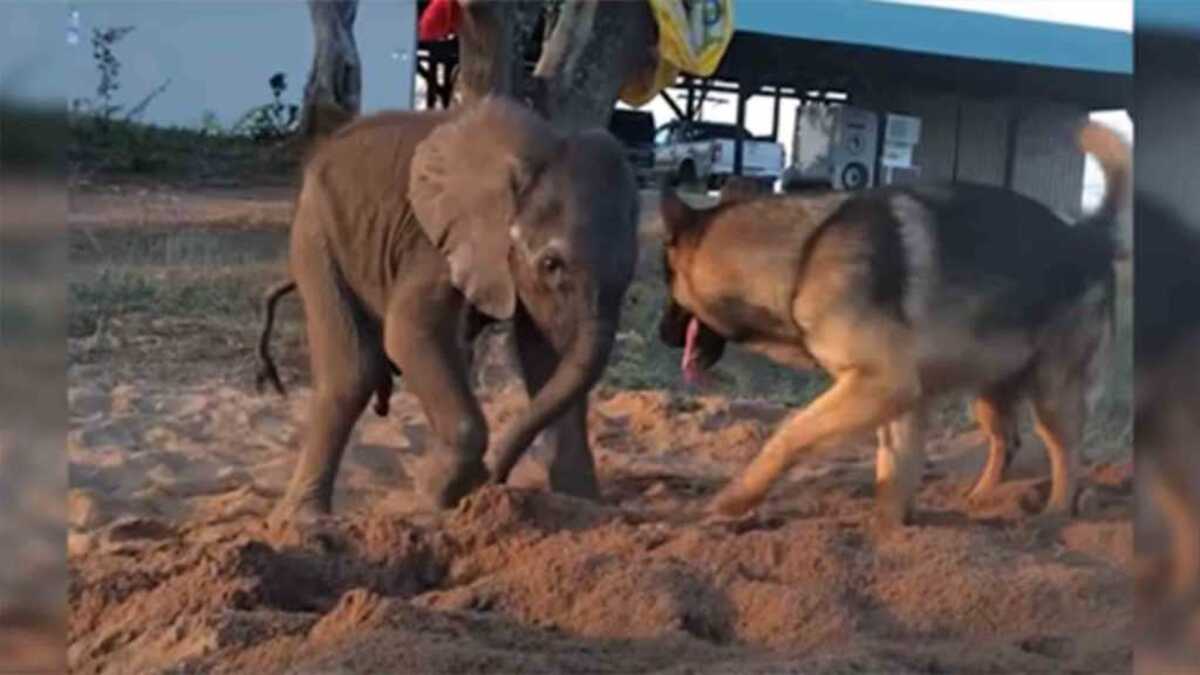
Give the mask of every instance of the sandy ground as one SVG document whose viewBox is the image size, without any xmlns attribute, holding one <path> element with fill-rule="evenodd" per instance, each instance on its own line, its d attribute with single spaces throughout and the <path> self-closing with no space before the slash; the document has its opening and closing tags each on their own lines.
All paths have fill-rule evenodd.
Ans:
<svg viewBox="0 0 1200 675">
<path fill-rule="evenodd" d="M 1025 507 L 1045 495 L 1048 472 L 1040 444 L 1028 437 L 1009 481 L 990 503 L 968 507 L 960 496 L 983 462 L 984 442 L 978 432 L 934 432 L 914 526 L 884 534 L 869 528 L 873 470 L 870 438 L 825 450 L 795 467 L 753 518 L 711 523 L 699 513 L 706 500 L 750 459 L 787 409 L 770 401 L 736 400 L 688 391 L 595 391 L 589 424 L 604 499 L 593 504 L 546 492 L 540 462 L 527 458 L 511 488 L 486 488 L 447 514 L 421 513 L 415 506 L 407 468 L 431 443 L 418 404 L 399 381 L 387 420 L 367 412 L 358 425 L 339 478 L 336 507 L 343 537 L 324 544 L 294 541 L 265 529 L 262 519 L 286 483 L 303 428 L 309 390 L 301 383 L 286 400 L 252 391 L 250 344 L 233 341 L 218 323 L 172 321 L 137 315 L 106 323 L 103 334 L 74 339 L 69 377 L 70 665 L 78 673 L 430 673 L 581 672 L 759 673 L 1128 672 L 1132 667 L 1133 490 L 1121 457 L 1090 458 L 1083 516 L 1055 533 L 1030 527 Z M 495 428 L 525 404 L 501 357 L 481 375 L 486 412 Z M 77 202 L 90 237 L 104 246 L 104 196 Z M 244 205 L 236 194 L 215 211 L 234 222 Z M 302 364 L 304 354 L 280 355 Z"/>
</svg>

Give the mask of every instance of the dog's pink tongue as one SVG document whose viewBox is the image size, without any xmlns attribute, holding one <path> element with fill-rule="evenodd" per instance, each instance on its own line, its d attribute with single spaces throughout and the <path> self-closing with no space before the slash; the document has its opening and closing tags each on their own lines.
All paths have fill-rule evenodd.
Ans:
<svg viewBox="0 0 1200 675">
<path fill-rule="evenodd" d="M 692 384 L 698 382 L 701 376 L 697 363 L 698 356 L 695 349 L 695 344 L 699 331 L 699 323 L 697 319 L 693 317 L 690 320 L 686 329 L 685 340 L 685 345 L 681 363 L 681 368 L 683 372 L 685 383 Z"/>
</svg>

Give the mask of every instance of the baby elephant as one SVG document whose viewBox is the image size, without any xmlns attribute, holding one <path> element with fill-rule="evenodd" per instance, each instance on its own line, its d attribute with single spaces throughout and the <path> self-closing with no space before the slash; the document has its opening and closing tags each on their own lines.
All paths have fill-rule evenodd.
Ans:
<svg viewBox="0 0 1200 675">
<path fill-rule="evenodd" d="M 316 151 L 306 168 L 291 234 L 290 271 L 304 303 L 315 388 L 302 451 L 289 488 L 272 516 L 276 522 L 306 521 L 330 513 L 336 473 L 351 430 L 373 393 L 389 386 L 394 368 L 421 402 L 437 444 L 414 471 L 418 490 L 436 506 L 447 507 L 487 480 L 488 428 L 468 381 L 467 346 L 489 321 L 513 319 L 519 364 L 532 402 L 493 442 L 493 479 L 502 483 L 526 447 L 545 428 L 552 450 L 548 476 L 552 489 L 594 498 L 597 487 L 585 426 L 587 394 L 605 367 L 612 346 L 622 300 L 636 264 L 637 189 L 620 144 L 602 129 L 563 136 L 533 112 L 513 101 L 490 98 L 468 108 L 435 112 L 390 112 L 363 118 L 338 132 Z"/>
</svg>

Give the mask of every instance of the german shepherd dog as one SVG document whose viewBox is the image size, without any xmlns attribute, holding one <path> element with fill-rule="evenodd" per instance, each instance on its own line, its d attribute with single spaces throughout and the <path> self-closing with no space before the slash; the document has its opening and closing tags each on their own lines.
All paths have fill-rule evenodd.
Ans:
<svg viewBox="0 0 1200 675">
<path fill-rule="evenodd" d="M 1114 222 L 1127 197 L 1129 149 L 1113 131 L 1089 124 L 1078 134 L 1081 147 L 1099 160 L 1106 178 L 1106 194 L 1099 210 L 1074 226 L 1043 205 L 1004 188 L 959 183 L 879 188 L 850 193 L 753 196 L 732 188 L 716 207 L 699 211 L 687 205 L 670 189 L 663 190 L 661 209 L 665 228 L 664 263 L 669 294 L 659 336 L 669 346 L 684 349 L 684 375 L 712 367 L 730 341 L 794 368 L 821 367 L 833 377 L 833 386 L 777 429 L 751 464 L 717 495 L 710 509 L 729 517 L 756 507 L 780 475 L 805 453 L 826 442 L 869 429 L 877 430 L 876 515 L 884 526 L 908 522 L 924 462 L 923 436 L 930 399 L 954 392 L 975 393 L 974 413 L 991 440 L 987 465 L 970 494 L 980 498 L 1000 482 L 1017 434 L 1014 414 L 1018 404 L 1029 399 L 1052 466 L 1052 487 L 1042 515 L 1057 520 L 1075 511 L 1078 456 L 1085 419 L 1095 399 L 1112 340 L 1115 287 L 1114 261 L 1121 253 Z"/>
</svg>

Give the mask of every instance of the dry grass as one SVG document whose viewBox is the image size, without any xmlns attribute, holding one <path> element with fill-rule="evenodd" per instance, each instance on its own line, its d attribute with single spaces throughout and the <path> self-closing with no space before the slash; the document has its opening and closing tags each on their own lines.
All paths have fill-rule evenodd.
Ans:
<svg viewBox="0 0 1200 675">
<path fill-rule="evenodd" d="M 204 185 L 273 184 L 286 181 L 296 170 L 300 156 L 295 147 L 282 144 L 265 145 L 243 137 L 207 134 L 193 129 L 158 127 L 116 120 L 106 133 L 85 121 L 80 121 L 71 128 L 68 154 L 76 182 L 138 181 L 175 182 L 193 187 Z"/>
<path fill-rule="evenodd" d="M 77 174 L 103 178 L 102 187 L 87 187 L 94 196 L 112 188 L 119 193 L 91 201 L 95 209 L 127 210 L 99 228 L 91 214 L 77 214 L 86 225 L 71 229 L 68 335 L 75 339 L 72 361 L 116 360 L 134 368 L 153 356 L 130 350 L 130 337 L 151 325 L 170 337 L 163 348 L 210 365 L 237 353 L 237 377 L 248 381 L 259 324 L 261 291 L 283 275 L 289 200 L 280 198 L 280 186 L 294 181 L 295 159 L 279 148 L 262 148 L 242 139 L 204 137 L 191 132 L 129 128 L 105 140 L 78 136 L 74 154 Z M 658 240 L 657 193 L 643 193 L 643 262 L 628 294 L 616 350 L 603 382 L 613 388 L 682 390 L 678 350 L 667 349 L 657 339 L 657 324 L 664 297 Z M 1132 277 L 1126 264 L 1119 271 L 1118 329 L 1111 378 L 1088 431 L 1089 454 L 1102 457 L 1131 447 L 1132 365 Z M 798 406 L 812 399 L 828 382 L 821 373 L 797 373 L 731 346 L 705 390 L 730 397 L 763 399 Z M 282 303 L 273 347 L 287 380 L 304 381 L 308 377 L 301 311 L 295 297 Z M 149 153 L 166 163 L 153 170 L 151 194 L 135 198 L 127 187 L 146 185 L 124 162 L 135 152 Z M 950 432 L 971 426 L 964 400 L 947 400 L 936 410 L 936 423 Z M 221 202 L 202 187 L 218 179 L 237 188 L 238 200 Z M 129 227 L 136 199 L 148 200 L 137 227 Z M 174 181 L 183 181 L 186 189 L 153 191 Z M 219 342 L 220 358 L 202 351 Z M 104 332 L 128 334 L 107 340 Z M 691 196 L 698 206 L 708 198 Z M 173 325 L 192 327 L 187 330 L 164 328 Z"/>
<path fill-rule="evenodd" d="M 253 348 L 260 322 L 261 291 L 282 275 L 282 256 L 286 246 L 284 232 L 274 232 L 274 245 L 263 240 L 258 251 L 248 252 L 243 233 L 143 233 L 128 230 L 119 237 L 107 236 L 103 256 L 78 245 L 69 286 L 70 308 L 69 335 L 89 342 L 91 348 L 71 351 L 76 362 L 125 361 L 131 369 L 158 357 L 130 350 L 131 336 L 97 339 L 97 332 L 131 333 L 155 326 L 166 333 L 163 357 L 174 359 L 186 354 L 192 365 L 223 363 L 234 356 L 239 384 L 249 384 L 254 361 Z M 603 380 L 606 386 L 624 389 L 682 389 L 678 352 L 659 343 L 656 332 L 664 291 L 656 261 L 646 267 L 628 293 L 616 351 Z M 1132 345 L 1131 275 L 1124 269 L 1120 274 L 1116 346 L 1109 382 L 1087 432 L 1088 456 L 1105 459 L 1128 452 L 1132 442 Z M 819 373 L 796 373 L 733 346 L 715 370 L 706 391 L 736 398 L 762 399 L 799 407 L 825 388 L 827 378 Z M 300 304 L 293 298 L 282 303 L 273 346 L 288 382 L 304 382 L 308 376 Z M 955 398 L 941 402 L 935 413 L 935 424 L 949 434 L 971 426 L 966 401 Z M 215 345 L 209 332 L 221 332 L 221 348 L 211 355 L 203 352 Z M 172 324 L 193 328 L 179 331 L 165 329 Z"/>
</svg>

